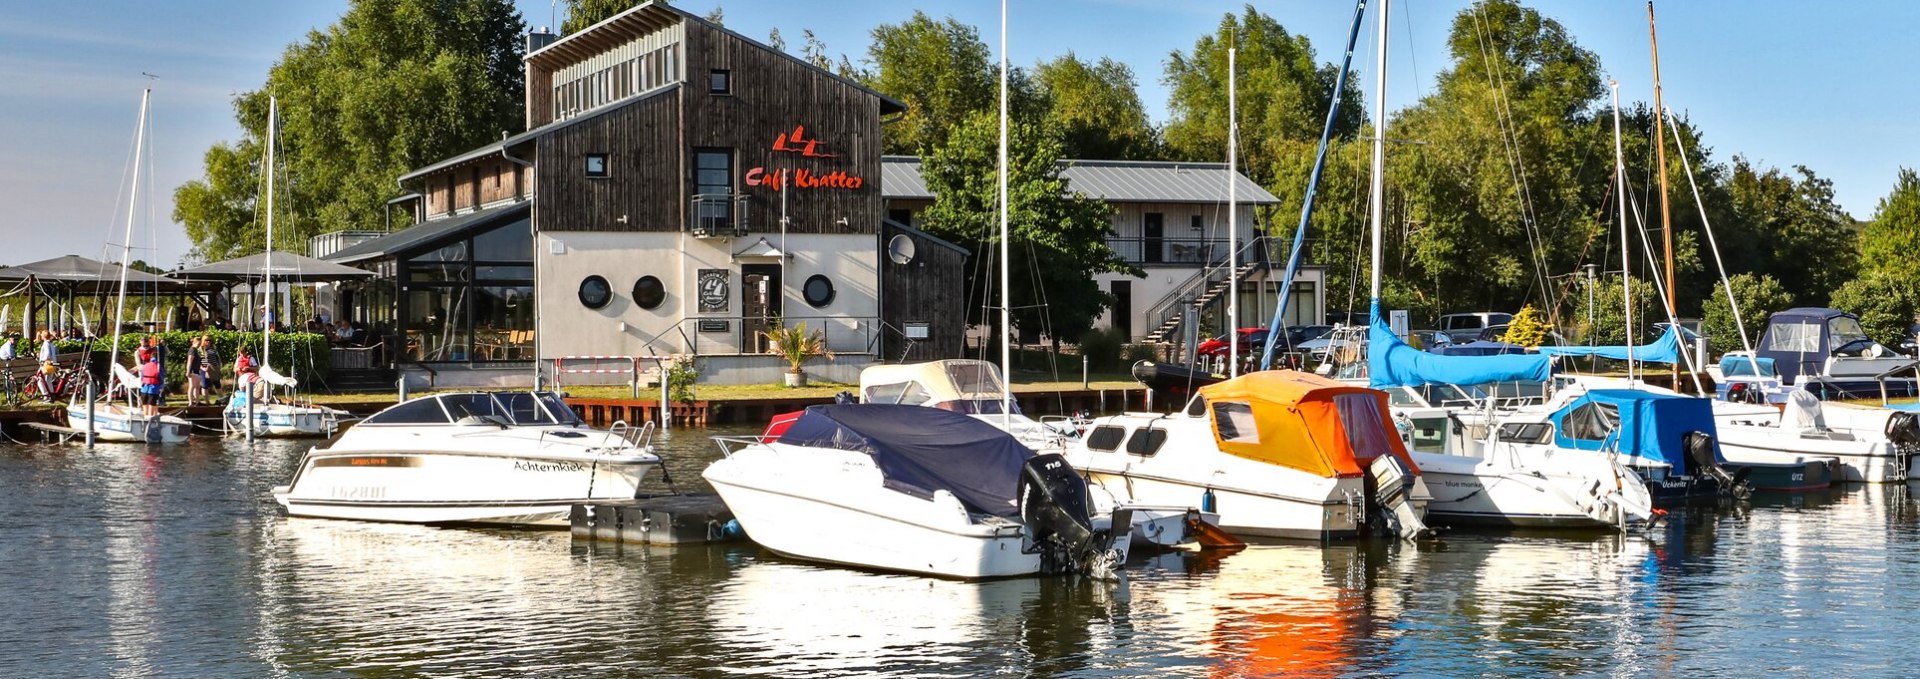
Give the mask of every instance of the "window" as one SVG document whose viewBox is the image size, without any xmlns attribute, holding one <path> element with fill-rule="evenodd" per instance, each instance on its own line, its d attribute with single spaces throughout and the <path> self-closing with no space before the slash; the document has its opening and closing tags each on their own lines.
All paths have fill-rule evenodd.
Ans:
<svg viewBox="0 0 1920 679">
<path fill-rule="evenodd" d="M 440 398 L 447 411 L 457 422 L 466 423 L 460 421 L 470 418 L 499 418 L 504 421 L 511 422 L 511 414 L 488 394 L 484 393 L 446 395 Z"/>
<path fill-rule="evenodd" d="M 1192 398 L 1187 407 L 1186 414 L 1191 417 L 1201 417 L 1205 415 L 1207 411 L 1206 401 L 1204 397 L 1197 395 Z"/>
<path fill-rule="evenodd" d="M 1562 433 L 1569 438 L 1594 441 L 1604 441 L 1615 432 L 1619 424 L 1619 413 L 1616 405 L 1593 402 L 1589 402 L 1568 413 L 1561 422 Z"/>
<path fill-rule="evenodd" d="M 444 424 L 448 422 L 447 416 L 441 407 L 438 398 L 418 398 L 389 408 L 367 419 L 362 425 L 395 425 Z"/>
<path fill-rule="evenodd" d="M 696 200 L 695 223 L 700 226 L 718 228 L 730 225 L 733 219 L 732 151 L 727 149 L 697 149 L 695 153 L 693 194 Z"/>
<path fill-rule="evenodd" d="M 1201 215 L 1196 214 L 1191 216 L 1190 221 L 1192 230 L 1197 231 L 1205 230 L 1204 217 Z"/>
<path fill-rule="evenodd" d="M 610 176 L 607 154 L 587 154 L 584 158 L 584 168 L 585 176 L 589 178 L 605 178 Z"/>
<path fill-rule="evenodd" d="M 1095 428 L 1086 438 L 1086 445 L 1088 449 L 1093 450 L 1110 452 L 1116 449 L 1123 439 L 1126 430 L 1122 427 L 1109 425 L 1103 425 Z"/>
<path fill-rule="evenodd" d="M 1217 435 L 1225 442 L 1256 444 L 1260 442 L 1259 434 L 1250 404 L 1243 402 L 1213 402 L 1212 407 Z"/>
<path fill-rule="evenodd" d="M 913 211 L 908 209 L 893 208 L 895 209 L 889 209 L 887 219 L 900 224 L 911 226 L 912 223 Z"/>
<path fill-rule="evenodd" d="M 1392 451 L 1390 440 L 1399 437 L 1380 409 L 1380 401 L 1371 393 L 1337 395 L 1333 399 L 1350 447 L 1356 460 L 1369 460 Z"/>
<path fill-rule="evenodd" d="M 1859 321 L 1853 318 L 1844 316 L 1831 319 L 1828 323 L 1828 327 L 1830 338 L 1828 351 L 1838 350 L 1850 344 L 1871 341 L 1869 337 L 1865 334 Z M 1853 347 L 1857 349 L 1862 347 Z"/>
<path fill-rule="evenodd" d="M 715 69 L 710 71 L 709 80 L 709 90 L 711 94 L 727 95 L 731 93 L 730 71 L 722 69 Z"/>
<path fill-rule="evenodd" d="M 1153 456 L 1164 445 L 1167 435 L 1165 430 L 1147 427 L 1135 430 L 1133 434 L 1128 440 L 1126 446 L 1126 452 L 1131 455 L 1146 456 Z"/>
<path fill-rule="evenodd" d="M 834 287 L 830 279 L 820 274 L 815 274 L 807 279 L 802 289 L 804 299 L 811 307 L 822 308 L 831 303 L 835 296 Z"/>
<path fill-rule="evenodd" d="M 582 305 L 590 309 L 600 309 L 608 305 L 611 300 L 612 294 L 611 287 L 604 277 L 597 275 L 590 275 L 581 281 L 577 295 Z"/>
<path fill-rule="evenodd" d="M 991 364 L 979 363 L 954 363 L 948 365 L 946 369 L 949 379 L 959 393 L 963 395 L 978 396 L 982 395 L 998 399 L 1002 391 L 1002 386 L 996 370 Z"/>
<path fill-rule="evenodd" d="M 917 381 L 868 386 L 863 392 L 863 403 L 911 405 L 916 405 L 927 402 L 932 397 Z"/>
<path fill-rule="evenodd" d="M 1534 444 L 1543 444 L 1550 440 L 1552 432 L 1551 424 L 1536 422 L 1528 423 L 1508 423 L 1503 425 L 1499 431 L 1498 436 L 1499 441 Z"/>
<path fill-rule="evenodd" d="M 664 300 L 664 287 L 662 283 L 656 276 L 646 275 L 637 280 L 633 288 L 632 294 L 636 304 L 643 309 L 651 310 L 657 308 Z"/>
<path fill-rule="evenodd" d="M 1771 351 L 1808 353 L 1821 351 L 1820 344 L 1821 326 L 1816 322 L 1783 322 L 1774 324 L 1768 329 L 1765 349 Z"/>
</svg>

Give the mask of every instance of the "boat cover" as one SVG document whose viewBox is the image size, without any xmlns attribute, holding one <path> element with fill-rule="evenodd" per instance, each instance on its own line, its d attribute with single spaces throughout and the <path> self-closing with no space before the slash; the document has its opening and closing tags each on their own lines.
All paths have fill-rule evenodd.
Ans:
<svg viewBox="0 0 1920 679">
<path fill-rule="evenodd" d="M 929 499 L 940 489 L 952 493 L 969 511 L 1004 517 L 1018 516 L 1017 486 L 1024 463 L 1035 455 L 1014 437 L 985 422 L 963 414 L 919 406 L 871 404 L 810 406 L 779 438 L 779 442 L 795 446 L 829 448 L 868 453 L 874 460 L 890 489 Z"/>
<path fill-rule="evenodd" d="M 1358 476 L 1379 454 L 1397 454 L 1410 468 L 1418 470 L 1391 420 L 1388 395 L 1382 391 L 1350 385 L 1310 373 L 1287 370 L 1256 371 L 1199 389 L 1212 419 L 1218 448 L 1232 455 L 1309 472 L 1323 477 Z"/>
<path fill-rule="evenodd" d="M 1689 468 L 1682 439 L 1686 433 L 1697 431 L 1717 436 L 1710 400 L 1701 398 L 1623 389 L 1598 389 L 1587 392 L 1553 413 L 1551 419 L 1555 425 L 1555 444 L 1565 448 L 1612 451 L 1668 462 L 1676 471 Z"/>
<path fill-rule="evenodd" d="M 1476 340 L 1468 343 L 1442 345 L 1435 348 L 1428 353 L 1445 356 L 1481 356 L 1523 354 L 1527 353 L 1526 348 L 1519 345 L 1493 341 Z"/>
<path fill-rule="evenodd" d="M 1775 367 L 1775 359 L 1763 357 L 1754 357 L 1740 353 L 1730 353 L 1723 356 L 1720 365 L 1723 375 L 1727 377 L 1755 377 L 1770 378 L 1776 376 Z"/>
<path fill-rule="evenodd" d="M 1682 360 L 1682 338 L 1678 330 L 1670 325 L 1660 338 L 1649 344 L 1637 346 L 1611 345 L 1584 347 L 1563 347 L 1543 346 L 1538 348 L 1539 353 L 1547 355 L 1570 356 L 1593 356 L 1616 360 L 1631 360 L 1650 363 L 1675 364 Z"/>
<path fill-rule="evenodd" d="M 1376 304 L 1368 339 L 1368 370 L 1370 387 L 1379 388 L 1403 386 L 1416 387 L 1431 384 L 1470 385 L 1509 381 L 1544 382 L 1550 378 L 1550 357 L 1538 354 L 1475 356 L 1441 356 L 1425 352 L 1410 346 L 1399 339 L 1380 317 Z"/>
</svg>

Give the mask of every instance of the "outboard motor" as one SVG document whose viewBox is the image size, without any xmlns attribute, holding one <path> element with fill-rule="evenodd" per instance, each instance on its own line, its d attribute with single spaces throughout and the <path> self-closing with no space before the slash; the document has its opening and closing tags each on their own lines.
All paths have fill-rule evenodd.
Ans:
<svg viewBox="0 0 1920 679">
<path fill-rule="evenodd" d="M 1920 414 L 1904 411 L 1897 411 L 1892 413 L 1886 423 L 1884 432 L 1889 442 L 1893 444 L 1898 468 L 1898 478 L 1903 480 L 1908 478 L 1908 473 L 1913 455 L 1920 450 Z"/>
<path fill-rule="evenodd" d="M 1693 466 L 1697 475 L 1712 479 L 1717 483 L 1721 494 L 1744 500 L 1751 496 L 1752 490 L 1744 479 L 1752 470 L 1742 468 L 1738 474 L 1730 474 L 1720 466 L 1713 437 L 1703 432 L 1694 431 L 1683 435 L 1683 445 L 1687 455 Z"/>
<path fill-rule="evenodd" d="M 1395 536 L 1411 540 L 1431 536 L 1431 531 L 1424 522 L 1424 503 L 1429 498 L 1415 496 L 1421 493 L 1419 478 L 1403 460 L 1393 454 L 1385 454 L 1377 457 L 1369 466 L 1367 488 L 1371 495 L 1370 512 L 1379 520 L 1375 525 L 1383 526 Z"/>
<path fill-rule="evenodd" d="M 1027 534 L 1027 552 L 1041 554 L 1043 573 L 1083 572 L 1092 575 L 1106 575 L 1119 566 L 1125 555 L 1113 553 L 1114 534 L 1126 536 L 1131 529 L 1131 512 L 1117 511 L 1109 531 L 1097 531 L 1093 529 L 1088 488 L 1085 480 L 1058 454 L 1037 454 L 1024 464 L 1018 486 L 1019 512 Z"/>
</svg>

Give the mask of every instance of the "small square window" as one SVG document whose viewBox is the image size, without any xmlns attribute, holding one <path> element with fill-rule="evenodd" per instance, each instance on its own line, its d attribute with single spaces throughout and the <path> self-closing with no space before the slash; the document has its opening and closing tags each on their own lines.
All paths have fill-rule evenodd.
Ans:
<svg viewBox="0 0 1920 679">
<path fill-rule="evenodd" d="M 711 71 L 709 81 L 710 93 L 715 94 L 731 94 L 730 71 L 721 69 L 716 69 Z"/>
<path fill-rule="evenodd" d="M 1205 226 L 1204 223 L 1204 219 L 1202 215 L 1191 215 L 1191 230 L 1204 230 Z"/>
<path fill-rule="evenodd" d="M 592 178 L 604 178 L 610 176 L 607 154 L 586 154 L 584 164 L 585 176 Z"/>
</svg>

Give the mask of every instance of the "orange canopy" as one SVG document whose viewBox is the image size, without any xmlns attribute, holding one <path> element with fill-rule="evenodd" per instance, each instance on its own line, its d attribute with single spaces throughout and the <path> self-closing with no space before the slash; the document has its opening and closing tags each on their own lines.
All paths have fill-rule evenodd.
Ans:
<svg viewBox="0 0 1920 679">
<path fill-rule="evenodd" d="M 1221 451 L 1241 457 L 1297 469 L 1325 477 L 1357 476 L 1380 454 L 1393 453 L 1417 471 L 1390 416 L 1389 401 L 1386 392 L 1345 384 L 1310 373 L 1283 370 L 1255 372 L 1201 388 Z"/>
</svg>

